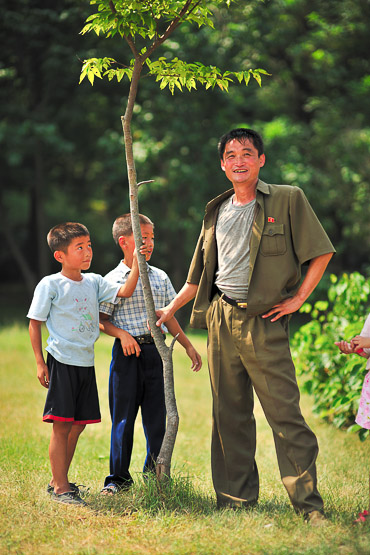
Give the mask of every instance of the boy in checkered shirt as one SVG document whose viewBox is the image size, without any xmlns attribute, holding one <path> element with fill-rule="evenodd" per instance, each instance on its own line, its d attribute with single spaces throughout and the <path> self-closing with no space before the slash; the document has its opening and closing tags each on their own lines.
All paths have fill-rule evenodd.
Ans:
<svg viewBox="0 0 370 555">
<path fill-rule="evenodd" d="M 121 490 L 129 488 L 133 482 L 129 469 L 133 443 L 134 426 L 139 407 L 141 407 L 142 420 L 147 446 L 147 452 L 143 472 L 155 471 L 155 463 L 161 447 L 165 431 L 166 419 L 162 361 L 147 326 L 147 318 L 141 281 L 139 277 L 134 294 L 129 298 L 120 300 L 118 304 L 106 303 L 100 304 L 100 329 L 107 334 L 115 337 L 110 368 L 109 391 L 109 400 L 112 423 L 110 457 L 110 473 L 105 480 L 101 494 L 112 495 Z M 135 245 L 130 214 L 124 214 L 116 219 L 113 225 L 113 238 L 123 252 L 124 257 L 117 267 L 105 276 L 106 281 L 116 284 L 124 284 L 131 270 Z M 148 265 L 148 274 L 154 299 L 155 309 L 166 305 L 175 297 L 176 293 L 166 273 L 159 269 Z M 179 334 L 178 341 L 185 349 L 192 362 L 192 371 L 199 371 L 202 365 L 201 358 L 181 328 L 176 319 L 173 318 L 165 324 L 173 336 Z M 146 249 L 146 262 L 150 260 L 154 247 L 154 225 L 148 217 L 139 214 L 143 242 Z"/>
</svg>

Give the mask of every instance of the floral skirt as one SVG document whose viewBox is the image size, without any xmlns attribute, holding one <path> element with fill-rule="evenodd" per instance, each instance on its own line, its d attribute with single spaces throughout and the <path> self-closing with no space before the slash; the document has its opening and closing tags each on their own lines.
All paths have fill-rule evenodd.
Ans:
<svg viewBox="0 0 370 555">
<path fill-rule="evenodd" d="M 370 429 L 370 370 L 365 377 L 363 385 L 362 392 L 360 400 L 359 409 L 356 418 L 356 423 L 363 427 L 363 428 Z"/>
</svg>

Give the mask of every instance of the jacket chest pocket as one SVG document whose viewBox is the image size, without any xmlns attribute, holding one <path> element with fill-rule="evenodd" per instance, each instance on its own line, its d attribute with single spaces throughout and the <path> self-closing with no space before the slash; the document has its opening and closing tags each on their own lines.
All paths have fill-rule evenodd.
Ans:
<svg viewBox="0 0 370 555">
<path fill-rule="evenodd" d="M 261 239 L 260 250 L 261 254 L 265 256 L 275 256 L 284 254 L 287 250 L 286 246 L 286 242 L 284 230 L 284 224 L 271 224 L 266 226 L 265 225 Z"/>
</svg>

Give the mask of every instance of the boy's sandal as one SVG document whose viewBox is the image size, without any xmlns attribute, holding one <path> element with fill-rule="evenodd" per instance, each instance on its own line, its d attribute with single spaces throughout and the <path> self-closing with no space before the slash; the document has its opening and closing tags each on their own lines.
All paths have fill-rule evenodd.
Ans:
<svg viewBox="0 0 370 555">
<path fill-rule="evenodd" d="M 365 510 L 362 512 L 360 512 L 358 518 L 352 523 L 355 524 L 361 524 L 366 522 L 370 522 L 370 511 Z"/>
<path fill-rule="evenodd" d="M 100 492 L 101 495 L 106 495 L 111 496 L 116 494 L 120 491 L 119 487 L 115 484 L 114 483 L 110 483 L 106 485 L 108 486 L 103 487 L 101 491 Z"/>
</svg>

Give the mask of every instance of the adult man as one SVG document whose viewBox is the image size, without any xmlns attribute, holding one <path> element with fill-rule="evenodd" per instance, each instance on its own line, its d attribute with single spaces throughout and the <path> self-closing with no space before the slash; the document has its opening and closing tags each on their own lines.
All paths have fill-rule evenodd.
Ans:
<svg viewBox="0 0 370 555">
<path fill-rule="evenodd" d="M 289 314 L 296 312 L 318 284 L 333 253 L 334 248 L 300 188 L 281 185 L 269 185 L 259 180 L 259 172 L 265 161 L 262 138 L 254 130 L 236 129 L 220 138 L 219 149 L 222 169 L 234 187 L 207 204 L 202 229 L 189 271 L 187 282 L 171 303 L 159 312 L 158 325 L 170 318 L 176 310 L 195 297 L 191 320 L 192 327 L 208 328 L 208 358 L 213 399 L 212 473 L 218 506 L 249 506 L 257 502 L 259 489 L 258 471 L 255 460 L 256 434 L 253 410 L 253 387 L 256 392 L 273 432 L 281 477 L 295 510 L 304 513 L 312 523 L 322 521 L 323 501 L 317 489 L 316 462 L 318 447 L 316 438 L 303 419 L 299 406 L 299 392 L 289 348 L 288 325 Z M 309 262 L 307 273 L 300 286 L 301 264 Z"/>
</svg>

